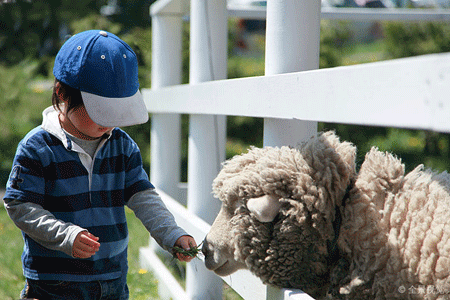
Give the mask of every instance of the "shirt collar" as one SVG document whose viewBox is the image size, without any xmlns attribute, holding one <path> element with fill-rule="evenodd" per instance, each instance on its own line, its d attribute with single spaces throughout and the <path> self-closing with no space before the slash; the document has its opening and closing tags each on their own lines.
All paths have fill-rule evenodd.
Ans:
<svg viewBox="0 0 450 300">
<path fill-rule="evenodd" d="M 59 116 L 58 118 L 59 113 L 53 106 L 46 108 L 43 112 L 43 120 L 41 128 L 46 131 L 53 135 L 61 141 L 65 148 L 69 150 L 73 150 L 73 146 L 77 144 L 72 142 L 63 129 L 59 121 Z M 104 137 L 107 141 L 111 137 L 111 132 L 105 133 Z"/>
</svg>

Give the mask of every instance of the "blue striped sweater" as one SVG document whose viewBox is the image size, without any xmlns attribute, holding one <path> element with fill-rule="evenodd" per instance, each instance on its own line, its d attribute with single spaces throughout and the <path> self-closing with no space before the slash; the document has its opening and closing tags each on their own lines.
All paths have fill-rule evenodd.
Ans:
<svg viewBox="0 0 450 300">
<path fill-rule="evenodd" d="M 48 249 L 23 232 L 25 245 L 22 258 L 25 277 L 32 279 L 78 281 L 105 280 L 117 278 L 127 273 L 127 255 L 128 233 L 124 207 L 132 195 L 154 187 L 149 183 L 147 173 L 143 170 L 140 152 L 137 146 L 125 132 L 117 128 L 113 130 L 110 136 L 102 141 L 96 152 L 94 160 L 67 137 L 56 122 L 44 117 L 43 125 L 32 130 L 19 144 L 4 199 L 14 199 L 32 205 L 36 204 L 50 212 L 59 220 L 68 224 L 74 224 L 80 228 L 85 229 L 100 238 L 101 246 L 99 251 L 89 259 L 76 259 L 64 252 Z M 52 115 L 51 111 L 46 113 Z"/>
</svg>

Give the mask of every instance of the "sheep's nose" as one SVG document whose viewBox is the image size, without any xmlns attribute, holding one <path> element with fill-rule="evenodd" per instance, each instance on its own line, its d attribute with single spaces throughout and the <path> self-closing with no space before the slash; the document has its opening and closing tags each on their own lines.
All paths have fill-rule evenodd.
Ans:
<svg viewBox="0 0 450 300">
<path fill-rule="evenodd" d="M 207 256 L 209 251 L 208 248 L 208 241 L 207 243 L 206 238 L 203 242 L 202 247 L 202 253 L 203 253 L 206 258 Z"/>
</svg>

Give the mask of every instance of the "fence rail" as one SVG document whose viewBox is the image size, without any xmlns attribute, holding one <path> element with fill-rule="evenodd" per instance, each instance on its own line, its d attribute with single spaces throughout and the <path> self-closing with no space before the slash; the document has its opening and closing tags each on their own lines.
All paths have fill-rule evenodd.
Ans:
<svg viewBox="0 0 450 300">
<path fill-rule="evenodd" d="M 325 19 L 363 21 L 427 21 L 443 21 L 448 22 L 450 19 L 450 9 L 420 9 L 398 8 L 351 8 L 321 7 L 321 18 Z M 189 14 L 189 0 L 181 0 L 175 5 L 173 0 L 160 0 L 153 4 L 151 10 L 153 14 L 160 13 L 170 15 L 180 15 L 184 16 Z M 260 20 L 266 20 L 267 8 L 263 6 L 251 6 L 227 5 L 228 16 L 233 17 Z"/>
<path fill-rule="evenodd" d="M 210 225 L 189 211 L 177 201 L 159 189 L 158 192 L 168 208 L 173 214 L 178 225 L 182 227 L 198 241 L 201 241 L 209 231 Z M 245 270 L 244 269 L 222 279 L 231 286 L 246 300 L 257 300 L 266 299 L 267 294 L 266 289 L 260 280 Z M 160 261 L 153 252 L 149 248 L 144 248 L 140 250 L 141 255 L 140 259 L 144 267 L 154 270 L 157 277 L 160 283 L 160 290 L 165 291 L 169 286 L 172 290 L 170 294 L 175 299 L 189 299 L 188 295 L 176 281 L 174 281 L 171 275 L 165 272 L 158 272 L 163 268 Z M 199 259 L 192 262 L 197 269 L 204 268 L 203 261 L 200 255 Z"/>
<path fill-rule="evenodd" d="M 191 85 L 182 85 L 154 90 L 142 90 L 147 107 L 152 113 L 209 114 L 294 119 L 340 123 L 426 129 L 445 132 L 450 130 L 448 119 L 450 115 L 450 106 L 448 92 L 450 85 L 450 54 L 444 53 L 351 66 L 267 76 L 215 81 Z"/>
<path fill-rule="evenodd" d="M 162 88 L 154 91 L 143 89 L 143 95 L 149 112 L 160 114 L 219 114 L 243 116 L 297 119 L 342 123 L 423 129 L 446 132 L 450 131 L 450 123 L 448 119 L 450 112 L 450 54 L 436 54 L 418 57 L 345 67 L 260 77 L 219 81 Z M 175 215 L 177 223 L 193 235 L 196 240 L 201 241 L 209 230 L 210 225 L 190 212 L 183 206 L 162 191 L 159 192 L 168 207 Z M 241 272 L 223 279 L 229 284 L 246 300 L 275 299 L 267 298 L 267 292 L 262 283 L 247 272 Z M 149 258 L 148 249 L 142 249 L 140 258 L 144 265 L 156 271 L 161 269 L 160 263 Z M 158 276 L 167 286 L 174 287 L 173 280 L 167 278 L 167 274 L 163 273 Z M 298 291 L 280 291 L 290 295 L 288 299 L 295 299 L 292 293 L 306 297 Z M 189 299 L 176 288 L 172 291 L 181 299 Z M 196 268 L 204 268 L 200 263 Z"/>
<path fill-rule="evenodd" d="M 422 129 L 450 132 L 450 124 L 447 120 L 450 113 L 450 54 L 439 54 L 345 67 L 317 70 L 315 64 L 318 58 L 317 36 L 311 39 L 311 24 L 318 25 L 317 18 L 364 20 L 449 21 L 450 15 L 446 10 L 432 10 L 347 9 L 316 9 L 318 0 L 306 0 L 299 4 L 298 0 L 280 0 L 267 3 L 278 5 L 267 24 L 268 28 L 279 30 L 286 18 L 308 29 L 301 32 L 302 42 L 309 47 L 304 49 L 297 40 L 290 54 L 307 53 L 301 60 L 306 63 L 291 70 L 291 64 L 299 61 L 299 57 L 274 62 L 273 57 L 290 57 L 281 51 L 300 34 L 294 30 L 279 40 L 276 31 L 270 31 L 270 49 L 266 49 L 266 71 L 267 76 L 237 79 L 208 81 L 223 78 L 225 53 L 219 48 L 225 45 L 226 34 L 217 28 L 208 33 L 208 28 L 218 21 L 224 27 L 224 11 L 216 11 L 226 0 L 160 0 L 151 6 L 153 38 L 152 90 L 142 89 L 148 111 L 152 114 L 152 181 L 158 188 L 163 200 L 174 215 L 178 224 L 187 230 L 198 241 L 202 240 L 210 228 L 211 220 L 220 204 L 210 197 L 211 176 L 217 173 L 225 147 L 223 140 L 223 117 L 229 115 L 259 117 L 264 118 L 264 145 L 267 139 L 278 145 L 301 133 L 302 139 L 315 128 L 316 121 Z M 188 264 L 186 289 L 182 288 L 161 262 L 152 247 L 140 249 L 141 266 L 153 270 L 160 283 L 160 294 L 163 299 L 223 299 L 215 278 L 200 261 Z M 267 287 L 247 271 L 241 271 L 222 279 L 246 300 L 305 300 L 313 298 L 298 290 L 283 290 Z M 180 114 L 190 114 L 189 160 L 188 168 L 196 169 L 188 174 L 188 191 L 180 188 L 177 181 L 179 177 Z M 191 55 L 191 85 L 181 85 L 181 18 L 191 10 L 191 49 L 202 53 Z M 259 9 L 228 7 L 228 16 L 233 16 L 263 19 L 269 16 L 265 8 Z M 297 8 L 310 8 L 318 15 L 309 19 L 310 14 L 302 15 L 308 22 L 299 24 L 295 14 L 285 9 L 284 5 Z M 205 12 L 207 16 L 200 16 L 199 12 Z M 268 60 L 267 52 L 272 52 Z"/>
<path fill-rule="evenodd" d="M 397 8 L 346 8 L 322 7 L 321 12 L 321 18 L 324 19 L 345 20 L 360 21 L 430 21 L 450 21 L 450 9 L 419 9 Z M 266 17 L 266 7 L 258 6 L 244 6 L 228 5 L 228 12 L 230 16 L 234 17 L 259 20 L 264 20 Z"/>
</svg>

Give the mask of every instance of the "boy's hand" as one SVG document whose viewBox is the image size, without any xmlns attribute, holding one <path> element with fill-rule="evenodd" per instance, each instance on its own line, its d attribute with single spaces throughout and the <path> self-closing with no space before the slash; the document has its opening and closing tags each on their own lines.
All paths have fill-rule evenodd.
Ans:
<svg viewBox="0 0 450 300">
<path fill-rule="evenodd" d="M 92 256 L 99 250 L 100 244 L 101 243 L 98 243 L 99 238 L 95 236 L 87 231 L 83 231 L 78 234 L 74 242 L 72 252 L 73 256 L 77 258 L 88 258 Z"/>
<path fill-rule="evenodd" d="M 183 236 L 182 236 L 176 241 L 174 246 L 176 246 L 186 250 L 190 250 L 192 246 L 193 247 L 197 247 L 197 245 L 193 237 L 185 235 Z M 194 257 L 187 255 L 182 254 L 180 253 L 176 253 L 177 258 L 181 261 L 190 262 Z"/>
</svg>

